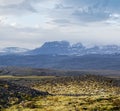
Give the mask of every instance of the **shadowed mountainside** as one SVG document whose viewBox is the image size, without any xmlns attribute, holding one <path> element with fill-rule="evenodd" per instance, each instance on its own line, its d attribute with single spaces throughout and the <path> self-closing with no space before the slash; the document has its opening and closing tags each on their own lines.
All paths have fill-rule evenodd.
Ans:
<svg viewBox="0 0 120 111">
<path fill-rule="evenodd" d="M 120 70 L 120 55 L 90 55 L 78 56 L 74 56 L 56 55 L 28 55 L 24 56 L 12 55 L 7 55 L 5 56 L 0 56 L 0 66 L 12 66 L 27 67 L 42 68 L 59 69 L 65 69 L 82 70 L 114 70 Z"/>
</svg>

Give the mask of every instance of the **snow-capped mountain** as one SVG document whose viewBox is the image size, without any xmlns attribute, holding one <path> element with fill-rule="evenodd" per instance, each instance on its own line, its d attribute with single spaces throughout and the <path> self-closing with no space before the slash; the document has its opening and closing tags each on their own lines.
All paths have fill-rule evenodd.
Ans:
<svg viewBox="0 0 120 111">
<path fill-rule="evenodd" d="M 43 55 L 45 54 L 52 55 L 50 54 L 55 55 L 53 54 L 60 55 L 79 55 L 94 54 L 116 54 L 116 53 L 120 54 L 120 46 L 114 45 L 98 46 L 94 46 L 90 48 L 85 47 L 82 43 L 77 43 L 72 45 L 71 46 L 69 42 L 65 41 L 54 41 L 52 42 L 47 42 L 45 43 L 40 47 L 30 51 L 29 54 L 34 55 L 39 54 L 43 54 Z"/>
<path fill-rule="evenodd" d="M 3 55 L 15 54 L 32 55 L 81 55 L 96 54 L 120 54 L 120 46 L 116 45 L 112 45 L 100 46 L 94 46 L 90 48 L 85 47 L 82 43 L 78 43 L 74 44 L 71 45 L 69 42 L 65 41 L 55 41 L 51 42 L 46 42 L 40 47 L 33 50 L 29 50 L 24 48 L 12 47 L 8 47 L 1 50 L 0 49 L 0 54 Z"/>
<path fill-rule="evenodd" d="M 49 55 L 53 54 L 62 55 L 66 55 L 70 54 L 71 47 L 69 42 L 65 41 L 54 41 L 52 42 L 47 42 L 43 44 L 40 48 L 37 48 L 29 52 L 29 54 L 36 54 L 34 55 L 39 54 L 48 54 Z"/>
<path fill-rule="evenodd" d="M 101 51 L 105 54 L 111 54 L 116 53 L 120 53 L 120 46 L 114 45 L 107 45 L 102 47 L 101 46 Z"/>
<path fill-rule="evenodd" d="M 0 54 L 4 55 L 13 54 L 22 54 L 30 50 L 28 50 L 28 49 L 16 47 L 8 47 L 0 50 Z"/>
</svg>

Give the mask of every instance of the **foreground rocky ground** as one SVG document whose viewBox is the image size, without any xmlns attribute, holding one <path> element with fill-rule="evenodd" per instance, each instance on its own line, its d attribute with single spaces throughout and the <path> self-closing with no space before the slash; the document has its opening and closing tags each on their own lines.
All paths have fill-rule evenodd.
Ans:
<svg viewBox="0 0 120 111">
<path fill-rule="evenodd" d="M 59 94 L 70 95 L 97 95 L 109 94 L 116 95 L 120 94 L 120 79 L 115 79 L 101 76 L 89 75 L 83 75 L 79 76 L 58 76 L 50 77 L 52 76 L 44 77 L 44 76 L 33 78 L 26 78 L 6 79 L 6 80 L 19 85 L 33 88 L 34 89 L 46 92 L 50 92 L 48 93 L 57 95 L 55 94 L 61 95 Z"/>
<path fill-rule="evenodd" d="M 3 111 L 120 111 L 120 96 L 106 95 L 102 96 L 98 95 L 96 96 L 65 96 L 57 96 L 37 97 L 29 101 L 25 101 L 17 105 L 15 105 Z"/>
<path fill-rule="evenodd" d="M 28 100 L 34 97 L 40 96 L 44 96 L 49 94 L 46 92 L 39 91 L 32 89 L 28 87 L 17 85 L 16 84 L 1 80 L 0 81 L 0 109 L 6 108 L 15 104 L 17 104 L 24 100 L 28 99 Z"/>
<path fill-rule="evenodd" d="M 0 95 L 1 101 L 0 99 L 1 108 L 5 108 L 0 110 L 5 111 L 120 111 L 120 79 L 118 78 L 109 78 L 101 76 L 89 75 L 82 75 L 80 76 L 56 76 L 52 77 L 48 76 L 49 77 L 44 76 L 28 77 L 30 76 L 24 77 L 17 77 L 7 78 L 2 78 L 1 77 L 2 81 L 0 80 Z"/>
</svg>

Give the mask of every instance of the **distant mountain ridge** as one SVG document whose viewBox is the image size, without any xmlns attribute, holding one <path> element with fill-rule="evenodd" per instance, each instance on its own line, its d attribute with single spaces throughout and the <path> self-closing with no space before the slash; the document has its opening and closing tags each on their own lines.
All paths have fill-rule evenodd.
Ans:
<svg viewBox="0 0 120 111">
<path fill-rule="evenodd" d="M 26 48 L 13 47 L 9 47 L 5 48 L 0 51 L 0 55 L 18 54 L 29 55 L 76 55 L 80 56 L 82 55 L 97 54 L 103 54 L 101 55 L 108 54 L 120 54 L 120 46 L 116 45 L 112 45 L 98 46 L 94 46 L 89 48 L 85 47 L 82 43 L 77 43 L 72 45 L 67 41 L 54 41 L 50 42 L 45 42 L 42 46 L 32 50 L 24 49 Z"/>
<path fill-rule="evenodd" d="M 51 42 L 46 42 L 40 47 L 35 49 L 28 52 L 28 54 L 33 55 L 41 54 L 44 55 L 44 54 L 47 55 L 55 55 L 53 54 L 58 55 L 81 55 L 96 54 L 120 54 L 120 46 L 116 45 L 112 45 L 100 46 L 94 46 L 90 48 L 85 47 L 82 43 L 77 43 L 72 45 L 71 46 L 69 42 L 65 41 L 55 41 Z"/>
<path fill-rule="evenodd" d="M 0 50 L 0 54 L 3 55 L 16 54 L 22 54 L 28 51 L 29 51 L 29 50 L 25 48 L 13 47 L 8 47 L 4 48 Z"/>
</svg>

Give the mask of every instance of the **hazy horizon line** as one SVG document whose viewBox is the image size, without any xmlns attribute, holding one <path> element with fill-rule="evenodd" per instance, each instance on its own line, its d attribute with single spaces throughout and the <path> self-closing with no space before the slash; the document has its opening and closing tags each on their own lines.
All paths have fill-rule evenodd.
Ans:
<svg viewBox="0 0 120 111">
<path fill-rule="evenodd" d="M 78 41 L 79 42 L 72 42 L 68 40 L 52 40 L 50 41 L 46 41 L 41 44 L 40 45 L 33 48 L 22 47 L 20 46 L 21 47 L 14 45 L 12 45 L 0 48 L 0 49 L 11 48 L 19 48 L 30 49 L 28 50 L 39 48 L 43 46 L 44 44 L 48 42 L 48 43 L 51 42 L 67 42 L 71 45 L 70 46 L 77 44 L 80 44 L 87 48 L 98 47 L 102 47 L 111 45 L 116 46 L 120 46 L 120 44 L 116 44 L 110 43 L 112 44 L 108 43 L 110 44 L 91 44 Z"/>
</svg>

